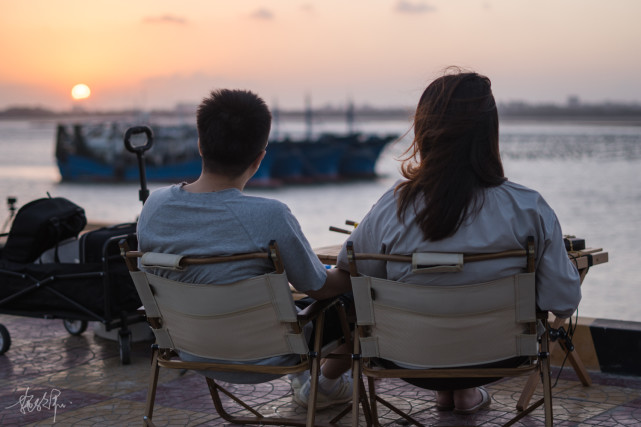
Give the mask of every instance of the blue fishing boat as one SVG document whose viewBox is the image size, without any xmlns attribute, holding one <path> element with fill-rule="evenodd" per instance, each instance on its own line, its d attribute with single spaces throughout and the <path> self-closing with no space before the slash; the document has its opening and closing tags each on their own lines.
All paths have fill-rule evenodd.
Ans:
<svg viewBox="0 0 641 427">
<path fill-rule="evenodd" d="M 376 176 L 375 167 L 381 152 L 397 135 L 366 135 L 354 132 L 345 135 L 323 134 L 314 138 L 309 136 L 299 139 L 282 138 L 269 141 L 266 155 L 259 169 L 247 185 L 254 186 L 276 186 L 295 183 L 316 183 L 358 178 L 371 178 Z M 136 157 L 124 149 L 122 137 L 128 126 L 122 123 L 96 123 L 98 124 L 73 125 L 59 124 L 57 128 L 56 145 L 56 159 L 63 182 L 134 182 L 139 178 Z M 193 181 L 200 175 L 201 163 L 197 145 L 198 135 L 194 125 L 152 126 L 154 137 L 153 147 L 145 153 L 147 180 L 158 182 L 170 182 Z"/>
</svg>

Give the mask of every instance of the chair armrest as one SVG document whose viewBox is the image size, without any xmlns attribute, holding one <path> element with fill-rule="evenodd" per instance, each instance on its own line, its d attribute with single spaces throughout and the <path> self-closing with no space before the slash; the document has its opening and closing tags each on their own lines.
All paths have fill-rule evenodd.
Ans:
<svg viewBox="0 0 641 427">
<path fill-rule="evenodd" d="M 303 325 L 316 318 L 323 312 L 340 301 L 339 297 L 329 299 L 321 300 L 316 300 L 311 304 L 302 310 L 298 312 L 297 317 L 300 324 Z"/>
</svg>

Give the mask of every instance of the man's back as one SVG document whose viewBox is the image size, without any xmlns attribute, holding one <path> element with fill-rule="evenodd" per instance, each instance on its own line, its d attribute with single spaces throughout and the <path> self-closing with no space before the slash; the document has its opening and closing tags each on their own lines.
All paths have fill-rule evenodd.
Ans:
<svg viewBox="0 0 641 427">
<path fill-rule="evenodd" d="M 138 227 L 139 250 L 196 256 L 226 255 L 266 250 L 270 240 L 276 240 L 281 250 L 284 263 L 290 282 L 300 291 L 321 289 L 325 281 L 326 273 L 301 231 L 299 224 L 285 205 L 277 200 L 248 196 L 236 189 L 204 193 L 192 193 L 184 190 L 183 185 L 175 185 L 155 190 L 147 201 L 140 216 Z M 218 264 L 205 267 L 191 267 L 183 272 L 157 271 L 162 276 L 188 282 L 207 284 L 218 284 L 229 283 L 266 273 L 274 269 L 268 260 L 252 260 L 240 265 Z"/>
</svg>

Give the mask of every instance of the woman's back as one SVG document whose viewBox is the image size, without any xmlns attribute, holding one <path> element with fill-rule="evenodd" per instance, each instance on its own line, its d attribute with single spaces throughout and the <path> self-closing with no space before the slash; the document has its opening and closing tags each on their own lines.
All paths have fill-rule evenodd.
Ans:
<svg viewBox="0 0 641 427">
<path fill-rule="evenodd" d="M 410 254 L 416 252 L 485 253 L 524 248 L 527 236 L 534 236 L 536 248 L 537 280 L 537 301 L 540 306 L 561 315 L 571 315 L 580 300 L 580 290 L 578 286 L 561 286 L 568 281 L 578 281 L 576 270 L 569 261 L 563 244 L 561 228 L 554 212 L 538 192 L 512 182 L 507 181 L 499 186 L 484 189 L 484 202 L 481 208 L 462 223 L 453 236 L 435 241 L 425 239 L 415 219 L 415 210 L 408 210 L 402 223 L 396 214 L 397 199 L 393 187 L 388 190 L 374 206 L 352 234 L 349 240 L 353 241 L 356 252 L 395 254 Z M 458 273 L 412 274 L 410 265 L 403 263 L 387 263 L 376 261 L 359 261 L 359 273 L 408 283 L 448 285 L 478 283 L 512 275 L 523 271 L 525 266 L 522 259 L 508 257 L 507 259 L 469 263 Z M 345 257 L 344 247 L 339 258 L 339 267 L 347 268 L 341 264 Z"/>
</svg>

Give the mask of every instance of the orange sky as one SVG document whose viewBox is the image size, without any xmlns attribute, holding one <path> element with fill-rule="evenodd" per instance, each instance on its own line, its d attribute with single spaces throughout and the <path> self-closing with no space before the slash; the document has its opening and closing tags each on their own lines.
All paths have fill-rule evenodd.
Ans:
<svg viewBox="0 0 641 427">
<path fill-rule="evenodd" d="M 171 108 L 178 102 L 196 103 L 214 87 L 241 87 L 255 90 L 269 102 L 287 108 L 302 108 L 306 94 L 310 96 L 314 105 L 343 105 L 350 98 L 358 105 L 393 106 L 414 105 L 425 85 L 447 65 L 461 65 L 490 76 L 498 101 L 518 100 L 563 102 L 572 94 L 587 102 L 610 101 L 641 102 L 641 0 L 536 0 L 393 0 L 261 0 L 187 0 L 182 2 L 163 0 L 110 1 L 44 0 L 0 0 L 0 109 L 16 105 L 68 109 L 74 105 L 69 91 L 77 83 L 86 83 L 91 89 L 91 98 L 79 102 L 89 108 Z"/>
</svg>

